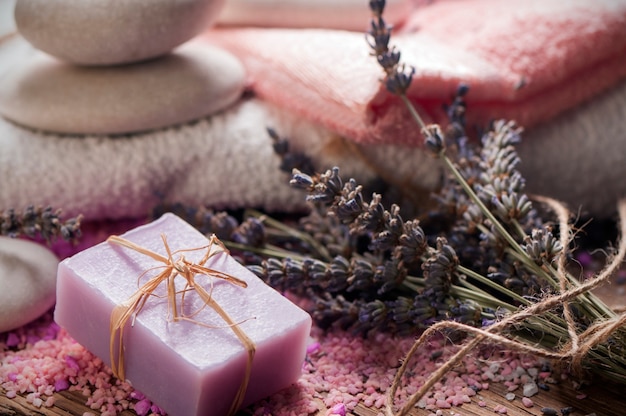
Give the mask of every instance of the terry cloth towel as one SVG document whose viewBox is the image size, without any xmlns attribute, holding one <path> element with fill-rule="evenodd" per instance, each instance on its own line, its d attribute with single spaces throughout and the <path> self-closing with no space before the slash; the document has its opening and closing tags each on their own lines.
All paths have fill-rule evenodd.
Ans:
<svg viewBox="0 0 626 416">
<path fill-rule="evenodd" d="M 373 178 L 372 170 L 360 159 L 350 158 L 347 154 L 352 148 L 344 149 L 345 141 L 325 129 L 261 101 L 243 99 L 235 106 L 224 112 L 197 122 L 155 131 L 124 136 L 66 136 L 30 131 L 0 118 L 0 207 L 24 207 L 29 204 L 48 205 L 62 209 L 67 216 L 81 214 L 88 220 L 135 218 L 146 216 L 160 202 L 182 202 L 191 206 L 206 205 L 217 208 L 261 207 L 270 210 L 294 210 L 304 208 L 304 194 L 288 186 L 290 175 L 279 168 L 281 160 L 274 152 L 266 128 L 270 126 L 291 138 L 291 149 L 303 150 L 312 155 L 315 165 L 327 168 L 339 163 L 343 172 L 366 181 Z M 400 163 L 401 152 L 392 150 L 394 146 L 375 146 L 362 149 L 388 167 Z M 436 185 L 436 169 L 427 169 L 435 162 L 415 148 L 410 163 L 423 159 L 422 168 L 416 169 L 420 183 L 430 176 L 431 187 Z"/>
<path fill-rule="evenodd" d="M 496 0 L 450 0 L 416 8 L 405 25 L 393 33 L 391 43 L 402 53 L 402 62 L 415 68 L 414 82 L 406 95 L 421 109 L 424 116 L 440 123 L 446 120 L 441 104 L 450 100 L 460 83 L 470 84 L 468 123 L 482 125 L 495 118 L 513 119 L 528 128 L 546 121 L 626 79 L 626 0 L 529 0 L 513 4 Z M 263 99 L 294 112 L 358 142 L 394 142 L 416 144 L 421 143 L 421 135 L 401 101 L 386 91 L 380 81 L 382 71 L 367 49 L 363 33 L 327 30 L 272 29 L 243 28 L 210 31 L 206 35 L 207 41 L 223 46 L 241 58 L 247 67 L 254 90 Z"/>
<path fill-rule="evenodd" d="M 120 218 L 142 216 L 160 200 L 218 207 L 255 207 L 288 210 L 301 208 L 303 195 L 287 187 L 288 176 L 278 170 L 279 161 L 264 130 L 267 126 L 292 139 L 292 147 L 311 155 L 319 171 L 336 164 L 346 173 L 362 181 L 382 173 L 393 182 L 424 188 L 435 187 L 442 173 L 437 163 L 421 151 L 418 132 L 400 102 L 380 86 L 381 70 L 369 53 L 363 34 L 342 31 L 299 29 L 222 29 L 209 31 L 203 37 L 236 53 L 246 65 L 252 90 L 258 98 L 242 101 L 227 111 L 187 125 L 120 137 L 74 137 L 35 132 L 0 119 L 0 208 L 50 204 L 72 215 L 82 213 L 88 219 Z M 491 118 L 514 118 L 529 128 L 520 150 L 530 191 L 538 190 L 593 212 L 611 212 L 615 198 L 626 193 L 625 171 L 626 75 L 626 50 L 626 1 L 529 0 L 511 8 L 510 3 L 493 0 L 439 1 L 416 10 L 405 25 L 391 39 L 402 52 L 403 61 L 417 69 L 409 96 L 429 119 L 442 121 L 441 105 L 448 100 L 461 81 L 470 84 L 468 123 L 482 125 Z"/>
</svg>

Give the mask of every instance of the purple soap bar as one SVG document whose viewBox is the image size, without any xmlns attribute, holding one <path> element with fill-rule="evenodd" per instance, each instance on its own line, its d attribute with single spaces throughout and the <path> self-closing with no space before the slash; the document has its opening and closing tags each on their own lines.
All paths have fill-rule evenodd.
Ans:
<svg viewBox="0 0 626 416">
<path fill-rule="evenodd" d="M 193 291 L 185 291 L 184 314 L 194 320 L 173 320 L 167 297 L 167 283 L 163 282 L 148 299 L 131 326 L 132 318 L 124 328 L 123 336 L 125 376 L 134 386 L 171 415 L 223 415 L 227 413 L 241 385 L 249 355 L 242 343 L 225 321 Z M 219 278 L 198 274 L 194 277 L 252 341 L 256 348 L 249 382 L 243 402 L 244 406 L 267 396 L 290 385 L 299 378 L 311 325 L 310 316 L 255 276 L 226 253 L 222 252 L 209 258 L 205 266 L 245 281 L 248 287 L 240 287 Z M 55 320 L 73 337 L 110 366 L 110 317 L 114 307 L 124 303 L 147 281 L 165 270 L 166 264 L 130 248 L 106 242 L 88 249 L 60 262 L 58 272 Z M 183 249 L 193 249 L 207 245 L 210 241 L 190 225 L 175 215 L 166 214 L 158 220 L 125 233 L 122 237 L 146 249 L 167 257 L 161 234 L 165 236 L 175 259 L 183 256 L 192 263 L 200 264 L 208 249 L 174 252 Z M 179 309 L 186 280 L 178 275 L 175 279 Z"/>
</svg>

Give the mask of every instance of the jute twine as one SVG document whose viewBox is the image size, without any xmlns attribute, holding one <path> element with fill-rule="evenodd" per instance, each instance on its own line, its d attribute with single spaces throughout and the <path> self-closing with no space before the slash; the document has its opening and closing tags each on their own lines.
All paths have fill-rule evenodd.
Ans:
<svg viewBox="0 0 626 416">
<path fill-rule="evenodd" d="M 536 200 L 549 206 L 555 213 L 558 219 L 560 230 L 560 241 L 564 249 L 557 260 L 557 276 L 559 280 L 559 293 L 551 296 L 507 316 L 501 320 L 486 328 L 477 328 L 462 323 L 446 321 L 435 324 L 426 329 L 409 350 L 396 374 L 387 396 L 385 412 L 387 416 L 400 416 L 407 415 L 424 395 L 471 351 L 484 341 L 488 340 L 518 352 L 532 354 L 543 357 L 568 362 L 573 373 L 580 374 L 583 370 L 583 361 L 592 348 L 606 341 L 618 329 L 626 323 L 626 312 L 606 319 L 596 321 L 580 334 L 576 329 L 576 324 L 568 306 L 570 301 L 606 282 L 619 268 L 626 255 L 626 200 L 622 200 L 617 204 L 620 221 L 620 240 L 617 252 L 609 260 L 604 269 L 593 278 L 572 287 L 566 275 L 566 260 L 572 236 L 572 228 L 569 222 L 570 212 L 558 201 L 545 197 L 535 197 Z M 406 403 L 396 414 L 393 409 L 393 403 L 403 375 L 407 370 L 411 358 L 432 336 L 446 330 L 458 330 L 474 336 L 435 372 L 427 380 L 416 392 L 409 397 Z M 570 339 L 560 349 L 553 351 L 523 343 L 506 337 L 502 333 L 512 326 L 532 317 L 554 309 L 559 306 L 563 306 L 563 317 L 567 324 L 567 329 Z"/>
</svg>

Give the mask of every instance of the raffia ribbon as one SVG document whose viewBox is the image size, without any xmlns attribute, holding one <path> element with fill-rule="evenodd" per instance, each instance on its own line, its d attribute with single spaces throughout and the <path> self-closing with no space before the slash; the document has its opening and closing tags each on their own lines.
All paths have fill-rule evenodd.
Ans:
<svg viewBox="0 0 626 416">
<path fill-rule="evenodd" d="M 208 326 L 194 320 L 184 314 L 183 309 L 185 293 L 190 290 L 195 291 L 207 306 L 211 308 L 226 322 L 226 326 L 233 331 L 247 351 L 247 362 L 244 376 L 227 415 L 233 415 L 242 404 L 249 381 L 256 348 L 254 343 L 218 303 L 212 298 L 211 293 L 195 282 L 195 276 L 199 274 L 222 279 L 243 288 L 248 287 L 246 282 L 228 274 L 205 266 L 206 262 L 215 254 L 228 251 L 215 235 L 211 236 L 209 243 L 204 247 L 171 251 L 165 235 L 161 234 L 167 257 L 161 255 L 138 245 L 119 236 L 108 237 L 107 242 L 119 245 L 131 249 L 148 256 L 164 264 L 164 271 L 146 281 L 129 299 L 113 308 L 110 318 L 110 357 L 113 374 L 121 380 L 125 380 L 125 373 L 123 339 L 124 328 L 128 320 L 132 318 L 131 326 L 134 320 L 156 288 L 164 282 L 167 286 L 167 293 L 168 305 L 173 321 L 188 320 L 201 325 Z M 187 260 L 181 253 L 194 251 L 207 249 L 206 254 L 199 263 L 193 263 Z M 174 282 L 176 276 L 182 276 L 186 281 L 184 289 L 180 291 L 176 290 Z M 180 311 L 177 305 L 177 294 L 181 294 Z M 118 343 L 117 352 L 115 346 L 116 339 Z"/>
</svg>

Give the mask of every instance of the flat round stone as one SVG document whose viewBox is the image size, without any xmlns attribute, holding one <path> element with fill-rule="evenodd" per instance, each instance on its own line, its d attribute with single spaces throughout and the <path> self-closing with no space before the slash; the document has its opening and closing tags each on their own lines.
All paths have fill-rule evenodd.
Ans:
<svg viewBox="0 0 626 416">
<path fill-rule="evenodd" d="M 114 67 L 85 67 L 69 64 L 36 50 L 21 37 L 17 36 L 0 46 L 0 114 L 13 122 L 33 129 L 68 134 L 119 134 L 157 129 L 195 120 L 223 110 L 239 98 L 245 86 L 245 71 L 239 60 L 229 53 L 203 42 L 190 41 L 170 54 L 150 61 Z"/>
<path fill-rule="evenodd" d="M 218 24 L 272 27 L 298 27 L 338 29 L 363 32 L 369 29 L 369 22 L 371 18 L 371 13 L 365 0 L 262 0 L 228 0 L 218 18 Z M 405 20 L 413 6 L 413 0 L 388 0 L 385 9 L 384 18 L 388 23 L 397 24 Z"/>
<path fill-rule="evenodd" d="M 42 315 L 54 305 L 56 297 L 56 281 L 57 269 L 59 261 L 53 253 L 42 245 L 25 240 L 4 237 L 0 237 L 0 299 L 0 333 L 14 329 L 24 325 Z"/>
<path fill-rule="evenodd" d="M 18 30 L 29 42 L 37 48 L 61 59 L 84 65 L 108 65 L 135 62 L 162 55 L 190 39 L 208 27 L 214 21 L 226 0 L 118 0 L 114 2 L 99 0 L 19 0 L 15 7 L 15 19 Z"/>
</svg>

